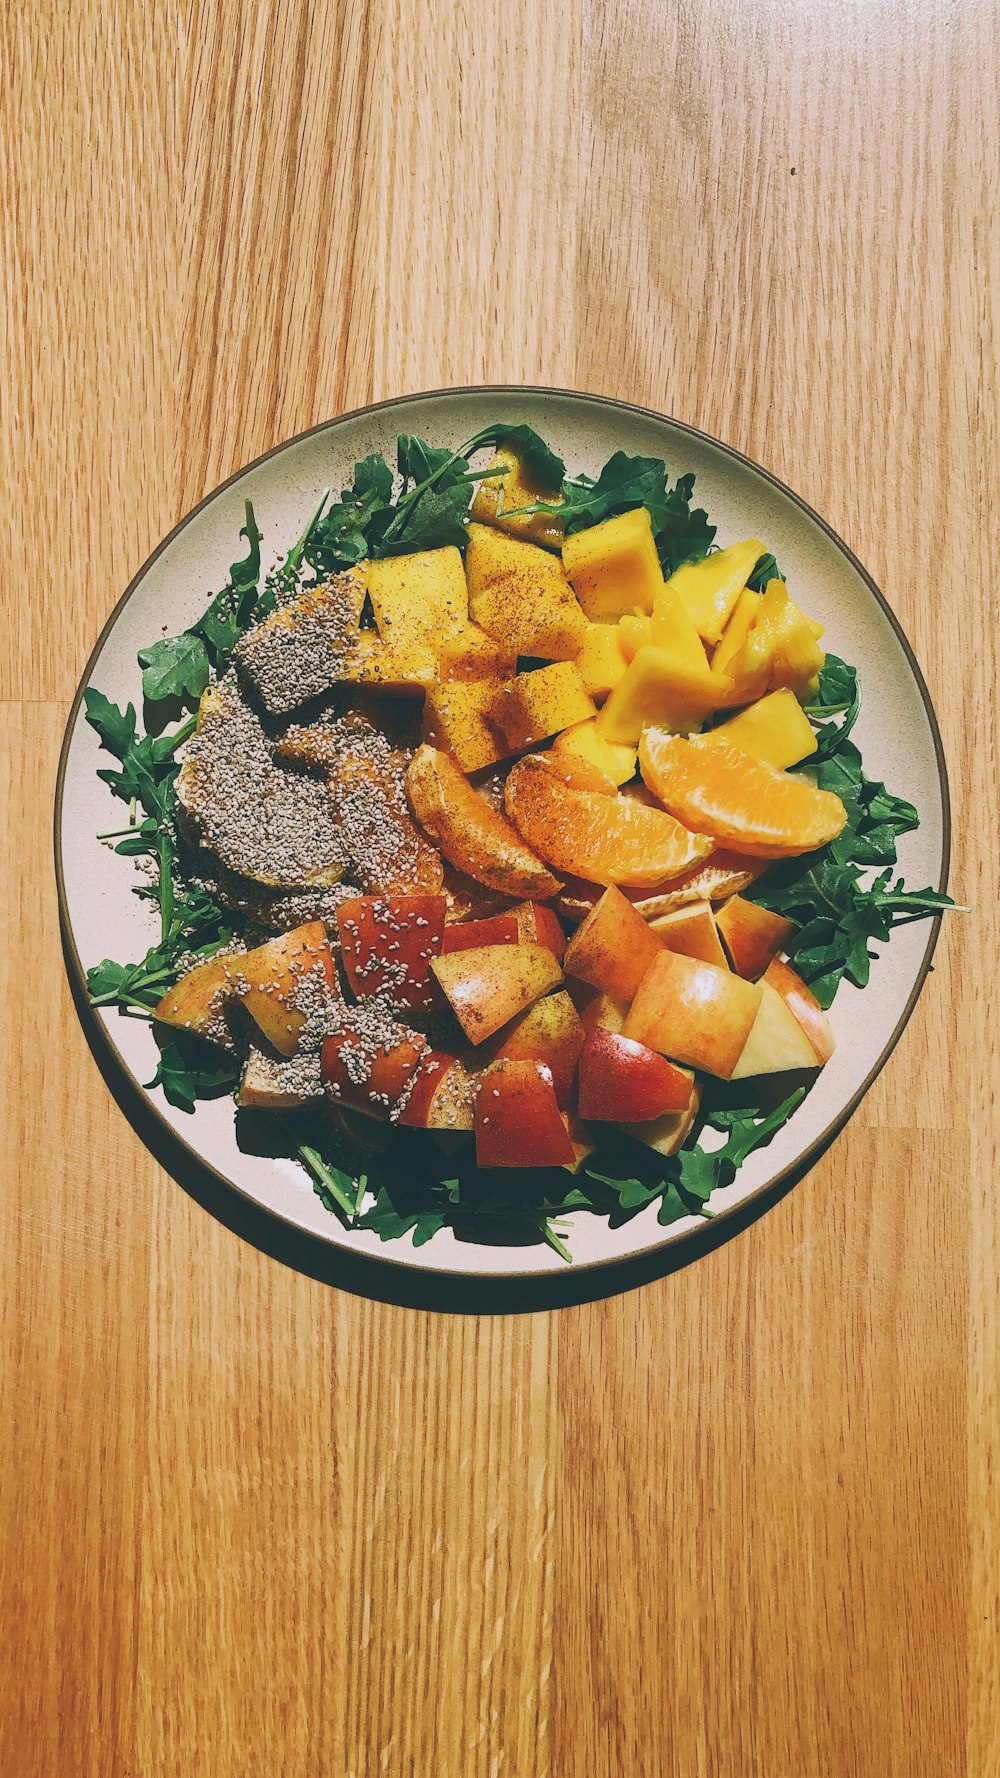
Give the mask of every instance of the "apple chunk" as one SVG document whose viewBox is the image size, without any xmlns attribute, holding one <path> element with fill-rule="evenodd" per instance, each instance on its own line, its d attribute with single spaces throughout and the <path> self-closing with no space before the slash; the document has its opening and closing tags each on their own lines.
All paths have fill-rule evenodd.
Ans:
<svg viewBox="0 0 1000 1778">
<path fill-rule="evenodd" d="M 728 964 L 717 929 L 711 905 L 708 901 L 698 901 L 673 910 L 650 921 L 651 928 L 668 950 L 693 957 L 727 970 Z"/>
<path fill-rule="evenodd" d="M 665 951 L 655 958 L 642 981 L 626 1020 L 625 1033 L 676 1061 L 728 1079 L 739 1061 L 762 999 L 759 987 L 726 970 L 683 955 Z"/>
<path fill-rule="evenodd" d="M 180 978 L 166 993 L 154 1009 L 153 1017 L 162 1023 L 192 1031 L 224 1048 L 234 1048 L 233 1039 L 224 1017 L 225 1004 L 231 994 L 228 967 L 232 960 L 231 956 L 217 956 L 197 965 Z"/>
<path fill-rule="evenodd" d="M 566 939 L 558 917 L 550 907 L 538 902 L 520 902 L 513 911 L 517 918 L 521 943 L 546 945 L 560 962 L 563 958 L 566 946 Z"/>
<path fill-rule="evenodd" d="M 834 1053 L 836 1042 L 829 1018 L 815 997 L 794 969 L 780 959 L 774 958 L 762 979 L 775 989 L 786 1003 L 804 1031 L 820 1063 L 825 1063 Z"/>
<path fill-rule="evenodd" d="M 391 1118 L 428 1045 L 425 1037 L 388 1017 L 382 1010 L 361 1004 L 345 1010 L 338 1030 L 324 1038 L 322 1049 L 322 1078 L 334 1100 L 384 1121 Z"/>
<path fill-rule="evenodd" d="M 497 1061 L 484 1073 L 476 1100 L 475 1117 L 477 1160 L 479 1167 L 518 1168 L 541 1166 L 572 1166 L 576 1160 L 576 1150 L 558 1106 L 551 1070 L 541 1062 L 505 1058 Z"/>
<path fill-rule="evenodd" d="M 480 919 L 449 923 L 444 930 L 441 952 L 446 955 L 484 946 L 517 944 L 520 940 L 521 934 L 517 913 L 512 909 L 498 914 Z"/>
<path fill-rule="evenodd" d="M 663 950 L 662 942 L 620 889 L 611 885 L 603 894 L 569 940 L 563 960 L 566 972 L 600 989 L 617 1000 L 627 1002 L 632 999 L 652 962 Z"/>
<path fill-rule="evenodd" d="M 716 923 L 735 970 L 747 979 L 756 980 L 762 975 L 772 960 L 784 948 L 794 929 L 793 922 L 735 894 L 716 912 Z"/>
<path fill-rule="evenodd" d="M 283 934 L 242 955 L 230 959 L 228 977 L 245 1008 L 274 1049 L 286 1056 L 294 1055 L 311 1006 L 338 994 L 335 966 L 324 924 L 315 920 Z"/>
<path fill-rule="evenodd" d="M 550 1068 L 558 1105 L 563 1110 L 568 1109 L 578 1060 L 587 1034 L 569 995 L 563 991 L 541 999 L 517 1021 L 503 1039 L 496 1053 L 498 1057 L 542 1062 Z"/>
<path fill-rule="evenodd" d="M 429 1050 L 423 1055 L 418 1071 L 412 1078 L 399 1118 L 400 1124 L 409 1127 L 440 1131 L 471 1131 L 474 1127 L 474 1105 L 482 1070 L 472 1065 L 472 1058 L 438 1050 Z"/>
<path fill-rule="evenodd" d="M 587 1036 L 579 1060 L 579 1112 L 582 1119 L 613 1122 L 648 1120 L 684 1110 L 689 1103 L 693 1081 L 692 1073 L 676 1066 L 642 1043 L 605 1029 L 597 1029 Z"/>
<path fill-rule="evenodd" d="M 702 1090 L 700 1082 L 693 1080 L 688 1105 L 681 1111 L 666 1114 L 655 1120 L 632 1123 L 619 1123 L 618 1128 L 665 1158 L 674 1154 L 682 1147 L 696 1119 L 700 1106 Z"/>
<path fill-rule="evenodd" d="M 400 896 L 350 898 L 340 904 L 336 915 L 344 966 L 352 989 L 361 999 L 384 993 L 400 1007 L 424 1007 L 434 1003 L 430 964 L 442 949 L 447 901 L 443 895 Z"/>
<path fill-rule="evenodd" d="M 804 1030 L 777 990 L 765 980 L 760 983 L 762 997 L 754 1023 L 731 1078 L 737 1079 L 818 1066 L 818 1058 Z"/>
<path fill-rule="evenodd" d="M 550 950 L 542 945 L 489 945 L 439 957 L 432 962 L 432 969 L 466 1037 L 475 1045 L 483 1041 L 561 982 L 561 970 Z"/>
</svg>

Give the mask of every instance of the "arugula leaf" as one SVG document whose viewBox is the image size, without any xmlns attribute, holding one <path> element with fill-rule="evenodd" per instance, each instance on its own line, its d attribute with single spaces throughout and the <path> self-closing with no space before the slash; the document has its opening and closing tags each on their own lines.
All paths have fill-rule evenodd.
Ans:
<svg viewBox="0 0 1000 1778">
<path fill-rule="evenodd" d="M 121 762 L 136 741 L 136 712 L 131 702 L 123 711 L 94 687 L 86 687 L 84 694 L 86 719 L 97 732 L 105 749 Z"/>
<path fill-rule="evenodd" d="M 304 558 L 320 577 L 347 568 L 364 559 L 369 553 L 368 530 L 376 516 L 390 509 L 393 484 L 393 472 L 380 454 L 372 453 L 356 464 L 352 487 L 342 489 L 339 500 L 329 505 L 312 528 L 303 545 Z"/>
<path fill-rule="evenodd" d="M 516 451 L 529 472 L 542 487 L 556 491 L 561 487 L 565 474 L 565 462 L 552 450 L 535 430 L 526 424 L 491 427 L 483 430 L 462 454 L 469 455 L 472 449 L 487 446 L 495 450 L 507 447 Z"/>
<path fill-rule="evenodd" d="M 145 1084 L 149 1089 L 160 1084 L 169 1103 L 191 1113 L 199 1098 L 216 1097 L 233 1089 L 238 1082 L 238 1073 L 233 1062 L 210 1052 L 195 1039 L 185 1040 L 180 1032 L 163 1044 L 153 1079 Z"/>
<path fill-rule="evenodd" d="M 778 565 L 776 558 L 772 552 L 765 552 L 758 560 L 747 582 L 747 587 L 752 590 L 763 591 L 772 579 L 779 579 L 784 581 L 785 577 Z"/>
<path fill-rule="evenodd" d="M 151 702 L 161 701 L 168 698 L 197 699 L 208 684 L 211 670 L 207 649 L 200 637 L 191 631 L 158 642 L 138 652 L 138 662 L 144 669 L 142 681 L 144 697 Z"/>
</svg>

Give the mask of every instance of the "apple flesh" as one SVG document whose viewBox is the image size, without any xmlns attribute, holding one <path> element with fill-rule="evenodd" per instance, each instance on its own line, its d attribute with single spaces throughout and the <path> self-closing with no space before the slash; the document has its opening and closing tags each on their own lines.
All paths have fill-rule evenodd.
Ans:
<svg viewBox="0 0 1000 1778">
<path fill-rule="evenodd" d="M 747 982 L 732 972 L 699 960 L 664 950 L 655 958 L 642 981 L 626 1019 L 625 1034 L 680 1063 L 729 1079 L 740 1059 L 761 1001 L 760 986 Z"/>
<path fill-rule="evenodd" d="M 579 1117 L 571 1112 L 563 1112 L 563 1120 L 574 1151 L 574 1161 L 562 1163 L 569 1172 L 577 1173 L 585 1161 L 594 1151 L 596 1145 L 589 1132 Z"/>
<path fill-rule="evenodd" d="M 347 1009 L 339 1030 L 324 1039 L 322 1049 L 322 1079 L 330 1095 L 342 1104 L 384 1121 L 390 1119 L 399 1102 L 427 1047 L 426 1038 L 398 1023 L 382 1018 L 376 1034 L 361 1015 L 361 1009 Z"/>
<path fill-rule="evenodd" d="M 700 901 L 683 906 L 650 921 L 651 928 L 668 950 L 696 958 L 728 970 L 728 961 L 720 939 L 711 905 L 708 901 Z"/>
<path fill-rule="evenodd" d="M 444 955 L 489 945 L 514 944 L 520 942 L 521 934 L 517 913 L 512 910 L 489 917 L 450 923 L 445 927 L 440 953 Z"/>
<path fill-rule="evenodd" d="M 339 904 L 336 916 L 343 960 L 350 986 L 360 999 L 382 993 L 402 1008 L 428 1007 L 435 999 L 430 964 L 442 949 L 447 901 L 443 894 L 352 898 Z"/>
<path fill-rule="evenodd" d="M 734 894 L 716 913 L 717 927 L 735 970 L 747 979 L 758 980 L 771 962 L 786 945 L 794 929 L 793 922 Z"/>
<path fill-rule="evenodd" d="M 277 1111 L 289 1111 L 301 1108 L 311 1102 L 322 1098 L 322 1080 L 319 1054 L 308 1054 L 288 1059 L 271 1056 L 251 1045 L 242 1072 L 235 1102 L 240 1108 Z"/>
<path fill-rule="evenodd" d="M 585 1041 L 584 1027 L 568 993 L 562 991 L 541 999 L 519 1019 L 505 1035 L 496 1052 L 496 1057 L 543 1062 L 551 1072 L 558 1105 L 562 1111 L 569 1108 L 578 1060 Z"/>
<path fill-rule="evenodd" d="M 566 947 L 566 939 L 558 917 L 550 907 L 536 902 L 521 902 L 513 911 L 517 919 L 521 942 L 548 946 L 558 961 L 562 961 Z"/>
<path fill-rule="evenodd" d="M 692 1073 L 676 1066 L 641 1042 L 600 1028 L 587 1037 L 579 1058 L 579 1112 L 582 1119 L 618 1123 L 644 1121 L 684 1110 L 689 1103 L 693 1081 Z"/>
<path fill-rule="evenodd" d="M 400 1125 L 437 1131 L 465 1132 L 475 1128 L 474 1106 L 482 1069 L 470 1065 L 470 1060 L 457 1054 L 438 1050 L 425 1051 L 405 1098 L 399 1118 Z"/>
<path fill-rule="evenodd" d="M 753 1025 L 731 1079 L 739 1079 L 818 1066 L 818 1058 L 805 1032 L 785 1001 L 773 986 L 765 978 L 760 984 L 762 999 Z"/>
<path fill-rule="evenodd" d="M 273 1048 L 286 1057 L 295 1053 L 307 1014 L 300 1003 L 312 994 L 311 982 L 322 984 L 323 991 L 338 995 L 336 968 L 323 922 L 309 922 L 229 961 L 229 977 L 246 1010 Z"/>
<path fill-rule="evenodd" d="M 786 1003 L 807 1036 L 818 1061 L 823 1064 L 830 1059 L 836 1047 L 836 1041 L 829 1018 L 810 990 L 795 971 L 782 960 L 774 958 L 762 979 L 775 989 Z"/>
<path fill-rule="evenodd" d="M 539 1061 L 500 1059 L 485 1071 L 476 1099 L 475 1116 L 477 1163 L 482 1168 L 523 1168 L 541 1166 L 572 1166 L 576 1159 L 575 1149 L 557 1102 L 551 1070 Z"/>
<path fill-rule="evenodd" d="M 584 990 L 575 994 L 575 1002 L 586 1034 L 602 1029 L 618 1033 L 623 1032 L 629 1008 L 628 1003 L 619 1001 L 600 990 Z"/>
<path fill-rule="evenodd" d="M 696 1119 L 700 1106 L 702 1089 L 700 1083 L 694 1080 L 688 1104 L 684 1110 L 667 1114 L 651 1121 L 632 1123 L 621 1123 L 616 1127 L 665 1158 L 675 1154 L 683 1145 Z"/>
<path fill-rule="evenodd" d="M 558 985 L 563 980 L 558 963 L 547 946 L 518 944 L 483 946 L 433 959 L 432 970 L 469 1042 L 479 1044 Z"/>
<path fill-rule="evenodd" d="M 618 888 L 612 886 L 606 890 L 568 941 L 563 961 L 566 972 L 626 1003 L 632 1000 L 652 962 L 663 950 L 663 944 L 629 900 Z"/>
<path fill-rule="evenodd" d="M 231 994 L 228 966 L 233 958 L 219 955 L 195 966 L 167 991 L 154 1010 L 153 1017 L 160 1022 L 192 1031 L 226 1049 L 234 1049 L 234 1040 L 224 1017 L 225 1005 Z"/>
</svg>

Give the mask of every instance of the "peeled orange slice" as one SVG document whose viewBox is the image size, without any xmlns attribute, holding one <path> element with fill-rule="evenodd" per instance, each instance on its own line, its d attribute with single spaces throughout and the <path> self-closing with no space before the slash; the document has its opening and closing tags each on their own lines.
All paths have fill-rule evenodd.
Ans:
<svg viewBox="0 0 1000 1778">
<path fill-rule="evenodd" d="M 709 742 L 702 737 L 682 738 L 661 729 L 646 728 L 640 741 L 639 762 L 645 783 L 676 818 L 710 835 L 741 853 L 770 859 L 796 856 L 826 844 L 841 832 L 848 816 L 840 797 L 773 767 L 732 746 Z"/>
<path fill-rule="evenodd" d="M 434 839 L 446 859 L 469 877 L 489 888 L 518 899 L 548 899 L 562 886 L 507 819 L 477 792 L 451 757 L 426 744 L 417 750 L 407 770 L 406 788 L 411 807 L 422 828 Z"/>
<path fill-rule="evenodd" d="M 713 849 L 712 840 L 689 831 L 661 809 L 648 807 L 642 802 L 587 783 L 584 773 L 567 782 L 564 759 L 551 764 L 548 755 L 527 755 L 512 768 L 505 789 L 505 806 L 509 816 L 529 844 L 555 868 L 603 885 L 619 884 L 640 887 L 658 884 L 689 869 Z M 594 772 L 595 784 L 603 775 Z"/>
</svg>

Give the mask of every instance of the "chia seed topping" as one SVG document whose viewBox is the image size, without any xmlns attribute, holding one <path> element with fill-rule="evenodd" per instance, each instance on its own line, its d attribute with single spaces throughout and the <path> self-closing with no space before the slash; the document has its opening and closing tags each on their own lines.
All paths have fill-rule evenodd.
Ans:
<svg viewBox="0 0 1000 1778">
<path fill-rule="evenodd" d="M 312 588 L 276 610 L 241 638 L 234 653 L 237 665 L 271 714 L 283 714 L 329 689 L 345 676 L 344 668 L 358 649 L 359 624 L 365 591 L 364 570 L 352 569 L 323 585 Z"/>
</svg>

